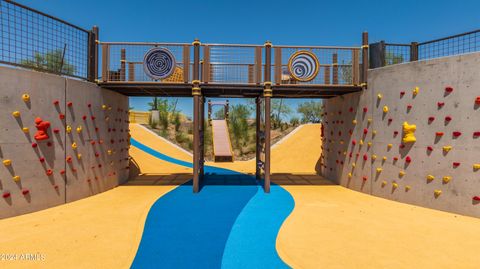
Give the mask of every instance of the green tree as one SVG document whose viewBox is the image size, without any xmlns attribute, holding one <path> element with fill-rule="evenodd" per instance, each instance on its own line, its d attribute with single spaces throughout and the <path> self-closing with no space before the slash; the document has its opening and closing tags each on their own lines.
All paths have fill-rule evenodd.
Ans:
<svg viewBox="0 0 480 269">
<path fill-rule="evenodd" d="M 225 119 L 225 111 L 224 107 L 221 107 L 219 110 L 215 111 L 212 119 Z"/>
<path fill-rule="evenodd" d="M 241 150 L 241 146 L 245 146 L 249 141 L 248 130 L 248 124 L 247 120 L 250 115 L 250 110 L 247 105 L 239 104 L 231 107 L 229 115 L 229 126 L 233 135 L 235 138 L 233 140 L 237 148 Z"/>
<path fill-rule="evenodd" d="M 296 111 L 302 115 L 302 122 L 305 123 L 310 122 L 315 123 L 319 123 L 321 118 L 322 109 L 321 102 L 317 101 L 310 101 L 299 104 Z"/>
<path fill-rule="evenodd" d="M 402 54 L 397 54 L 393 52 L 386 52 L 385 55 L 385 65 L 389 65 L 398 64 L 404 62 L 404 59 Z"/>
<path fill-rule="evenodd" d="M 44 70 L 52 72 L 56 72 L 69 75 L 74 75 L 76 69 L 74 65 L 70 64 L 64 59 L 63 51 L 62 49 L 58 49 L 42 54 L 37 51 L 32 59 L 21 60 L 21 64 L 25 66 L 40 70 Z"/>
<path fill-rule="evenodd" d="M 274 99 L 272 100 L 271 111 L 271 120 L 273 124 L 273 128 L 276 129 L 280 127 L 281 126 L 283 117 L 287 116 L 292 113 L 292 110 L 288 105 L 284 103 L 283 99 Z"/>
</svg>

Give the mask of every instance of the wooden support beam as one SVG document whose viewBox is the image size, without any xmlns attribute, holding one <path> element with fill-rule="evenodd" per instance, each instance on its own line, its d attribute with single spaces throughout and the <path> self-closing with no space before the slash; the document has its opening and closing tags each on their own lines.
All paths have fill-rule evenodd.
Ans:
<svg viewBox="0 0 480 269">
<path fill-rule="evenodd" d="M 203 95 L 200 99 L 200 112 L 199 110 L 200 118 L 200 168 L 200 181 L 203 181 L 204 177 L 205 150 L 205 145 L 204 140 L 205 136 L 204 131 L 205 133 L 205 98 Z"/>
<path fill-rule="evenodd" d="M 264 191 L 269 194 L 270 190 L 270 153 L 271 137 L 270 133 L 271 123 L 271 118 L 270 114 L 271 106 L 272 88 L 271 75 L 271 52 L 272 44 L 269 42 L 265 42 L 265 58 L 264 89 L 265 111 L 265 150 L 264 171 L 265 175 L 264 184 Z"/>
<path fill-rule="evenodd" d="M 369 52 L 368 34 L 367 32 L 363 32 L 362 37 L 362 83 L 366 89 L 367 86 L 369 62 L 368 60 Z"/>
<path fill-rule="evenodd" d="M 128 81 L 135 81 L 135 64 L 130 62 L 128 64 Z"/>
<path fill-rule="evenodd" d="M 107 44 L 103 44 L 102 47 L 102 81 L 105 82 L 109 81 L 109 63 L 110 59 L 109 54 L 109 45 Z"/>
<path fill-rule="evenodd" d="M 360 74 L 359 55 L 359 50 L 355 49 L 353 50 L 352 51 L 352 84 L 355 85 L 359 85 L 360 81 Z"/>
<path fill-rule="evenodd" d="M 274 48 L 274 71 L 275 83 L 276 85 L 280 85 L 281 84 L 282 74 L 282 57 L 281 48 Z"/>
<path fill-rule="evenodd" d="M 184 45 L 183 48 L 183 79 L 184 83 L 188 83 L 190 80 L 190 46 L 188 45 Z"/>
<path fill-rule="evenodd" d="M 259 46 L 255 48 L 255 73 L 255 84 L 260 84 L 262 75 L 262 47 Z"/>
<path fill-rule="evenodd" d="M 192 88 L 193 102 L 193 192 L 195 193 L 199 192 L 200 188 L 200 180 L 199 176 L 200 168 L 200 116 L 200 103 L 201 93 L 199 77 L 200 53 L 200 43 L 197 39 L 193 42 L 194 50 L 194 59 Z"/>
<path fill-rule="evenodd" d="M 337 53 L 333 53 L 332 57 L 332 61 L 333 79 L 333 84 L 338 84 L 338 55 Z"/>
</svg>

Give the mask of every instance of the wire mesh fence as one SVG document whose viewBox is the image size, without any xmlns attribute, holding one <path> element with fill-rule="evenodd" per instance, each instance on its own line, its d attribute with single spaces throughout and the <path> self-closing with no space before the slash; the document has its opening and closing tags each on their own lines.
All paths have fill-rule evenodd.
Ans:
<svg viewBox="0 0 480 269">
<path fill-rule="evenodd" d="M 480 51 L 480 29 L 473 31 L 419 43 L 413 42 L 409 44 L 400 44 L 386 43 L 383 41 L 377 43 L 371 44 L 370 66 L 373 68 L 406 62 L 420 60 L 424 60 L 475 52 Z"/>
<path fill-rule="evenodd" d="M 76 77 L 86 79 L 89 71 L 89 31 L 83 29 L 64 21 L 9 0 L 0 0 L 0 63 L 10 65 L 18 66 Z"/>
</svg>

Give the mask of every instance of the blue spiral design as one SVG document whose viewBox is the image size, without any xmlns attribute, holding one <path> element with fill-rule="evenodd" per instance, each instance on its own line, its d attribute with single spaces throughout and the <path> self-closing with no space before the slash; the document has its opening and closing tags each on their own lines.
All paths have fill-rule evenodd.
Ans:
<svg viewBox="0 0 480 269">
<path fill-rule="evenodd" d="M 290 64 L 289 69 L 292 75 L 298 80 L 307 81 L 312 80 L 316 76 L 318 68 L 317 63 L 318 62 L 315 56 L 312 54 L 304 52 L 299 52 L 294 54 L 290 60 Z"/>
<path fill-rule="evenodd" d="M 155 80 L 161 80 L 167 78 L 172 75 L 175 69 L 176 65 L 176 61 L 174 55 L 166 48 L 156 47 L 151 49 L 145 54 L 143 64 L 145 72 L 148 76 Z"/>
</svg>

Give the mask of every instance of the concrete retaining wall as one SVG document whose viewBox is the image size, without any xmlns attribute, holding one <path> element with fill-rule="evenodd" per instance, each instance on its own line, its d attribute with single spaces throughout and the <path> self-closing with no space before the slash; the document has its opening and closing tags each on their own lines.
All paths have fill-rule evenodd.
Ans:
<svg viewBox="0 0 480 269">
<path fill-rule="evenodd" d="M 391 66 L 369 71 L 368 89 L 360 93 L 356 93 L 330 99 L 325 101 L 325 126 L 321 174 L 349 188 L 393 200 L 466 215 L 480 217 L 480 204 L 473 198 L 480 195 L 480 170 L 474 168 L 474 164 L 480 164 L 480 136 L 475 136 L 475 132 L 480 132 L 480 105 L 476 104 L 476 99 L 480 97 L 480 53 L 475 53 L 458 56 Z M 416 124 L 416 143 L 402 143 L 403 132 L 402 123 Z M 388 107 L 388 112 L 383 112 L 384 106 Z M 449 152 L 443 148 L 452 146 Z M 413 93 L 418 87 L 418 94 Z M 428 180 L 429 175 L 435 178 Z"/>
<path fill-rule="evenodd" d="M 128 97 L 103 89 L 91 83 L 33 71 L 0 67 L 0 195 L 0 218 L 8 217 L 35 211 L 84 198 L 112 188 L 128 178 L 128 152 Z M 47 131 L 50 139 L 41 141 L 33 139 L 37 131 L 34 121 L 37 116 L 52 124 Z M 22 94 L 29 94 L 30 100 L 25 102 L 22 98 Z M 19 112 L 18 118 L 11 115 L 15 111 Z M 66 132 L 67 126 L 71 126 L 71 133 Z M 15 181 L 13 176 L 18 176 L 19 180 Z M 52 175 L 46 175 L 50 169 Z M 76 143 L 76 150 L 71 146 Z M 60 115 L 65 115 L 62 120 Z"/>
</svg>

